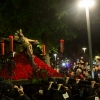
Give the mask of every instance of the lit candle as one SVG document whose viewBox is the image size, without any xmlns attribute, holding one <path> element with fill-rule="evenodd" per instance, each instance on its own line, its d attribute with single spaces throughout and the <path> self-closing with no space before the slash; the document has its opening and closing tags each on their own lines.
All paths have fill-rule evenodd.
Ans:
<svg viewBox="0 0 100 100">
<path fill-rule="evenodd" d="M 10 52 L 13 52 L 13 36 L 9 36 L 9 40 L 10 48 Z"/>
<path fill-rule="evenodd" d="M 5 51 L 4 53 L 4 43 L 1 43 L 1 55 L 4 55 Z"/>
</svg>

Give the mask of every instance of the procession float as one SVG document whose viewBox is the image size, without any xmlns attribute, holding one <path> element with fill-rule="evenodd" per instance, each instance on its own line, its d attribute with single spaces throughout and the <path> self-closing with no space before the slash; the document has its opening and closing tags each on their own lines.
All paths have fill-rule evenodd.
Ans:
<svg viewBox="0 0 100 100">
<path fill-rule="evenodd" d="M 36 84 L 41 83 L 46 84 L 48 85 L 50 81 L 53 81 L 56 85 L 53 87 L 56 87 L 59 83 L 62 84 L 66 83 L 66 81 L 71 84 L 76 82 L 76 80 L 69 79 L 68 77 L 63 74 L 59 73 L 50 66 L 47 64 L 36 55 L 33 52 L 33 45 L 38 45 L 39 43 L 39 41 L 37 40 L 28 39 L 28 38 L 24 36 L 21 29 L 20 30 L 16 32 L 14 36 L 11 35 L 5 38 L 6 37 L 1 37 L 0 42 L 1 45 L 0 46 L 1 51 L 0 58 L 0 77 L 3 78 L 3 79 L 13 83 L 14 84 L 18 85 Z M 60 41 L 60 52 L 63 53 L 64 47 L 64 41 L 62 38 Z M 86 81 L 80 81 L 81 86 L 82 84 L 88 86 L 86 85 L 90 86 L 90 82 Z M 45 55 L 45 50 L 43 50 L 43 51 Z M 43 48 L 45 47 L 43 44 Z M 16 50 L 15 48 L 17 48 L 17 52 Z"/>
<path fill-rule="evenodd" d="M 0 82 L 2 82 L 1 78 L 2 79 L 12 83 L 15 85 L 23 87 L 24 91 L 24 93 L 28 96 L 33 100 L 39 100 L 37 99 L 40 95 L 40 98 L 46 97 L 45 96 L 47 90 L 47 96 L 50 92 L 49 90 L 51 87 L 51 91 L 54 91 L 53 93 L 56 91 L 54 90 L 60 91 L 61 93 L 64 88 L 67 89 L 71 87 L 74 83 L 74 87 L 77 84 L 79 84 L 81 88 L 86 87 L 90 88 L 91 83 L 90 81 L 86 81 L 71 79 L 67 76 L 63 74 L 59 73 L 50 66 L 47 64 L 36 55 L 33 52 L 33 45 L 38 45 L 40 41 L 36 40 L 29 39 L 23 35 L 22 30 L 21 30 L 16 32 L 14 36 L 2 37 L 0 40 L 0 46 L 1 52 L 0 57 Z M 64 41 L 62 38 L 60 41 L 60 51 L 61 55 L 63 53 Z M 45 49 L 45 45 L 43 45 L 43 48 Z M 59 85 L 61 89 L 61 91 L 59 89 Z M 43 51 L 45 55 L 45 50 L 44 51 L 43 49 Z M 7 92 L 8 94 L 8 90 L 7 88 Z"/>
<path fill-rule="evenodd" d="M 32 44 L 33 45 L 39 44 L 39 41 L 37 40 L 28 39 L 28 38 L 24 36 L 21 29 L 19 29 L 21 30 L 16 32 L 14 36 L 10 36 L 6 38 L 2 37 L 0 41 L 1 45 L 1 52 L 0 69 L 0 77 L 5 78 L 3 79 L 11 81 L 15 84 L 29 84 L 42 81 L 48 80 L 48 78 L 55 77 L 63 77 L 63 74 L 60 74 L 55 70 L 51 67 L 46 64 L 45 62 L 40 59 L 35 55 L 34 56 Z M 17 48 L 17 53 L 14 49 L 15 47 L 14 43 L 17 42 L 17 45 L 21 45 Z M 6 44 L 7 42 L 9 46 L 8 47 L 7 52 L 5 52 L 5 48 L 7 48 Z M 21 50 L 20 48 L 21 46 Z"/>
</svg>

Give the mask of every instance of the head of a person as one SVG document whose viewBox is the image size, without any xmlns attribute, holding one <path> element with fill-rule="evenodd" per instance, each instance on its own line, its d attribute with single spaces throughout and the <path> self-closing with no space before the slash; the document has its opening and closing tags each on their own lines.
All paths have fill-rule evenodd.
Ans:
<svg viewBox="0 0 100 100">
<path fill-rule="evenodd" d="M 72 70 L 70 70 L 69 75 L 70 73 L 70 77 L 71 77 L 75 76 L 75 72 Z"/>
<path fill-rule="evenodd" d="M 86 71 L 86 69 L 84 69 L 83 71 L 82 69 L 82 74 L 85 75 Z"/>
<path fill-rule="evenodd" d="M 80 63 L 84 63 L 83 59 L 80 59 Z"/>
<path fill-rule="evenodd" d="M 96 62 L 99 62 L 100 60 L 100 58 L 98 58 L 97 57 Z"/>
<path fill-rule="evenodd" d="M 81 64 L 80 68 L 83 69 L 84 69 L 85 65 L 84 67 L 84 63 L 81 63 Z"/>
<path fill-rule="evenodd" d="M 86 70 L 84 74 L 86 75 L 84 76 L 88 76 L 92 73 L 90 71 Z"/>
<path fill-rule="evenodd" d="M 76 74 L 81 74 L 82 73 L 82 69 L 78 68 L 76 71 Z"/>
<path fill-rule="evenodd" d="M 98 65 L 96 63 L 93 68 L 94 68 L 94 72 L 98 71 Z"/>
<path fill-rule="evenodd" d="M 89 65 L 89 62 L 87 60 L 85 63 L 85 66 Z"/>
</svg>

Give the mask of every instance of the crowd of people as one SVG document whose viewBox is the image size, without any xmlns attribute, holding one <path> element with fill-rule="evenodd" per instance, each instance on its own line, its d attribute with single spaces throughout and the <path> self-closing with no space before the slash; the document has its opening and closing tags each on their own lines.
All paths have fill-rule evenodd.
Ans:
<svg viewBox="0 0 100 100">
<path fill-rule="evenodd" d="M 71 78 L 69 79 L 80 79 L 85 81 L 89 81 L 89 80 L 93 79 L 97 82 L 100 82 L 100 59 L 96 59 L 95 63 L 93 65 L 92 70 L 91 68 L 88 61 L 84 62 L 81 58 L 78 62 L 74 62 L 71 68 L 68 68 L 64 67 L 66 68 L 61 68 L 60 71 L 60 73 L 62 73 L 69 77 Z"/>
<path fill-rule="evenodd" d="M 71 68 L 67 68 L 60 72 L 61 74 L 63 71 L 64 77 L 62 78 L 49 78 L 47 82 L 43 82 L 36 84 L 22 85 L 24 86 L 18 85 L 20 86 L 14 85 L 4 80 L 0 80 L 0 100 L 99 100 L 100 98 L 100 63 L 99 59 L 97 59 L 95 64 L 93 64 L 93 69 L 92 69 L 94 73 L 94 79 L 91 75 L 91 70 L 90 66 L 88 62 L 84 62 L 82 59 L 77 63 L 78 62 L 74 62 L 73 66 Z M 89 84 L 86 83 L 88 82 Z"/>
<path fill-rule="evenodd" d="M 74 100 L 81 100 L 81 99 L 83 100 L 83 99 L 86 100 L 84 99 L 89 100 L 87 99 L 92 100 L 100 100 L 95 98 L 98 98 L 96 97 L 100 98 L 99 90 L 100 86 L 100 59 L 96 59 L 96 60 L 92 67 L 94 69 L 91 69 L 91 68 L 88 61 L 84 62 L 81 58 L 78 62 L 74 62 L 72 67 L 70 68 L 65 68 L 67 67 L 60 69 L 60 73 L 66 74 L 64 75 L 68 77 L 71 79 L 76 80 L 80 80 L 86 82 L 91 82 L 90 87 L 86 88 L 88 87 L 86 85 L 88 84 L 82 85 L 80 87 L 80 84 L 77 84 L 77 86 L 74 84 L 74 88 L 73 89 L 72 90 L 72 85 L 70 89 L 71 90 L 73 97 L 74 95 Z M 80 97 L 79 93 L 80 95 L 80 90 L 82 94 L 81 96 L 83 97 L 80 99 L 79 97 Z M 75 89 L 78 90 L 73 92 L 73 90 L 74 89 Z M 93 75 L 93 76 L 91 75 L 92 73 Z M 73 84 L 69 84 L 71 85 Z M 77 89 L 76 88 L 77 87 Z"/>
</svg>

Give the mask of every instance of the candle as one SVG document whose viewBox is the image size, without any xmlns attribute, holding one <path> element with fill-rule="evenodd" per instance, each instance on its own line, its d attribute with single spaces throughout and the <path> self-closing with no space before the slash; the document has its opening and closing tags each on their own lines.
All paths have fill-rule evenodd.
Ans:
<svg viewBox="0 0 100 100">
<path fill-rule="evenodd" d="M 1 55 L 4 55 L 4 43 L 1 43 Z"/>
<path fill-rule="evenodd" d="M 42 54 L 45 55 L 46 55 L 45 45 L 42 45 Z"/>
<path fill-rule="evenodd" d="M 62 38 L 60 41 L 60 52 L 63 53 L 64 49 L 64 40 Z"/>
<path fill-rule="evenodd" d="M 10 48 L 10 52 L 13 52 L 13 36 L 9 36 L 9 40 Z"/>
</svg>

